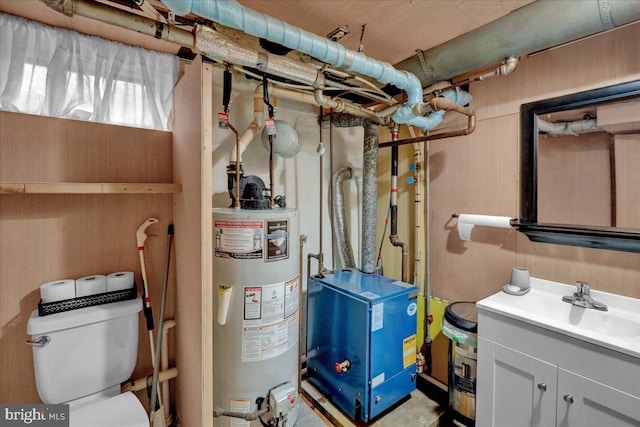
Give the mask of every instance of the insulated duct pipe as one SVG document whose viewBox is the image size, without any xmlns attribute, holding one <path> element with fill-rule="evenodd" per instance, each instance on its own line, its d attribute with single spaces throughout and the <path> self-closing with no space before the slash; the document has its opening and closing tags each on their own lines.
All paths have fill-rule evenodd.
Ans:
<svg viewBox="0 0 640 427">
<path fill-rule="evenodd" d="M 364 75 L 406 91 L 408 99 L 408 103 L 399 107 L 392 117 L 397 124 L 407 124 L 427 130 L 432 129 L 431 123 L 424 117 L 416 116 L 410 106 L 423 101 L 421 82 L 414 74 L 396 69 L 388 63 L 370 58 L 359 52 L 354 52 L 337 43 L 245 7 L 233 0 L 222 1 L 162 0 L 175 14 L 182 15 L 192 13 L 246 33 L 281 45 L 308 55 L 333 66 Z M 264 67 L 268 65 L 266 56 L 259 64 Z"/>
<path fill-rule="evenodd" d="M 333 178 L 333 200 L 332 207 L 333 229 L 338 261 L 341 268 L 356 268 L 350 236 L 349 229 L 345 222 L 345 211 L 344 198 L 342 186 L 343 182 L 352 178 L 352 169 L 348 167 L 343 167 L 334 173 Z"/>
<path fill-rule="evenodd" d="M 609 0 L 538 0 L 511 12 L 507 15 L 492 22 L 425 51 L 418 51 L 418 54 L 394 65 L 399 69 L 408 71 L 417 76 L 424 87 L 442 80 L 446 80 L 459 75 L 500 63 L 511 56 L 518 56 L 540 51 L 636 21 L 640 19 L 640 0 L 613 1 Z"/>
<path fill-rule="evenodd" d="M 363 170 L 360 178 L 362 182 L 361 245 L 361 269 L 363 273 L 371 274 L 376 272 L 377 249 L 376 245 L 377 197 L 377 174 L 379 137 L 377 124 L 359 117 L 342 114 L 334 114 L 331 118 L 333 125 L 340 127 L 348 127 L 363 126 L 364 130 L 363 157 Z"/>
<path fill-rule="evenodd" d="M 376 273 L 376 255 L 377 249 L 376 245 L 377 197 L 377 179 L 378 145 L 379 140 L 378 133 L 378 125 L 370 121 L 363 122 L 364 131 L 363 170 L 362 214 L 361 271 L 368 274 Z"/>
<path fill-rule="evenodd" d="M 171 25 L 164 24 L 153 19 L 134 14 L 90 0 L 40 0 L 51 8 L 70 17 L 78 15 L 90 18 L 105 23 L 117 26 L 156 38 L 180 45 L 190 49 L 194 49 L 194 37 L 191 32 Z"/>
<path fill-rule="evenodd" d="M 196 51 L 207 57 L 239 65 L 255 68 L 266 73 L 293 80 L 311 86 L 323 88 L 325 81 L 324 77 L 314 64 L 295 61 L 287 57 L 251 50 L 241 45 L 209 27 L 197 25 L 195 36 L 195 47 Z M 362 107 L 326 97 L 322 93 L 322 89 L 318 89 L 314 95 L 269 86 L 269 92 L 283 90 L 289 93 L 295 93 L 300 94 L 293 98 L 309 104 L 313 104 L 367 118 L 381 124 L 386 123 L 386 119 L 380 114 Z"/>
</svg>

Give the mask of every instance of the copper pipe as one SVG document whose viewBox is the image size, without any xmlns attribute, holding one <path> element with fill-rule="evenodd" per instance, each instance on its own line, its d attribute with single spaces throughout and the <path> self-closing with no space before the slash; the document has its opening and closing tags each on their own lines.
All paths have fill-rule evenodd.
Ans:
<svg viewBox="0 0 640 427">
<path fill-rule="evenodd" d="M 310 272 L 311 264 L 311 258 L 321 259 L 319 254 L 308 254 L 307 259 L 307 285 L 311 276 Z M 305 322 L 307 326 L 306 333 L 305 342 L 308 342 L 308 327 L 309 305 L 309 290 L 307 287 L 306 300 L 306 313 Z M 305 349 L 305 358 L 308 358 L 308 344 Z M 319 277 L 323 277 L 320 274 Z"/>
<path fill-rule="evenodd" d="M 408 270 L 408 245 L 404 242 L 400 242 L 397 235 L 390 235 L 389 238 L 392 245 L 396 247 L 401 247 L 402 251 L 401 279 L 403 282 L 407 282 Z"/>
<path fill-rule="evenodd" d="M 318 272 L 319 277 L 324 277 L 323 252 L 323 182 L 323 160 L 324 150 L 318 152 L 319 156 L 319 228 L 319 252 L 317 258 L 319 263 Z M 320 122 L 319 131 L 319 136 L 320 144 L 323 144 L 323 135 L 322 126 Z M 323 108 L 324 107 L 320 106 L 320 119 L 323 114 Z"/>
<path fill-rule="evenodd" d="M 472 110 L 468 109 L 470 113 L 468 120 L 467 128 L 460 130 L 447 132 L 436 134 L 426 135 L 419 137 L 404 139 L 403 140 L 391 141 L 379 144 L 379 148 L 384 148 L 403 145 L 411 143 L 416 143 L 420 142 L 447 138 L 468 135 L 474 132 L 476 125 L 475 114 Z"/>
<path fill-rule="evenodd" d="M 407 282 L 408 252 L 407 244 L 399 240 L 397 233 L 397 193 L 398 189 L 397 185 L 398 167 L 398 147 L 393 145 L 392 150 L 391 181 L 391 230 L 389 238 L 391 243 L 394 247 L 402 247 L 402 264 L 401 276 L 403 282 Z M 396 126 L 391 129 L 392 142 L 398 140 L 399 130 L 397 126 Z"/>
<path fill-rule="evenodd" d="M 306 235 L 299 235 L 299 246 L 300 244 L 299 253 L 299 297 L 298 302 L 299 306 L 298 337 L 298 342 L 300 346 L 302 343 L 302 329 L 303 325 L 302 316 L 303 301 L 302 296 L 302 278 L 300 277 L 302 273 L 303 261 L 303 247 L 306 240 Z M 298 394 L 302 393 L 301 392 L 302 374 L 302 357 L 300 349 L 298 351 Z"/>
<path fill-rule="evenodd" d="M 436 97 L 431 99 L 430 104 L 434 111 L 442 110 L 449 111 L 453 110 L 465 115 L 469 116 L 472 114 L 472 110 L 469 108 L 461 106 L 456 104 L 450 99 L 442 97 Z"/>
<path fill-rule="evenodd" d="M 239 162 L 240 156 L 239 132 L 228 122 L 227 123 L 229 128 L 234 132 L 236 140 L 236 154 L 235 167 L 236 187 L 235 192 L 236 194 L 234 204 L 234 208 L 240 209 L 240 160 Z"/>
</svg>

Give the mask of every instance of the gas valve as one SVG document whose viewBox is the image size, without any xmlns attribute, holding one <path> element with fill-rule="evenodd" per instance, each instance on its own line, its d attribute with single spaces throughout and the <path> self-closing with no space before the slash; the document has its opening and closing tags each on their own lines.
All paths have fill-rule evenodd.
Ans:
<svg viewBox="0 0 640 427">
<path fill-rule="evenodd" d="M 351 362 L 347 359 L 343 360 L 345 361 L 340 362 L 336 362 L 334 366 L 335 366 L 335 371 L 338 373 L 344 373 L 351 369 Z"/>
</svg>

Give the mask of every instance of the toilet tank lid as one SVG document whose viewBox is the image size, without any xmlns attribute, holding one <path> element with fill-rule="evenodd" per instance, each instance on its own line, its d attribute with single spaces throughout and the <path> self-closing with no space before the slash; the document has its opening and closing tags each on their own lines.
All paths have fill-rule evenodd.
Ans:
<svg viewBox="0 0 640 427">
<path fill-rule="evenodd" d="M 43 334 L 76 327 L 113 319 L 135 313 L 142 310 L 142 299 L 139 297 L 135 299 L 95 306 L 82 308 L 44 316 L 38 316 L 38 310 L 34 310 L 31 314 L 27 326 L 27 334 L 32 335 Z"/>
</svg>

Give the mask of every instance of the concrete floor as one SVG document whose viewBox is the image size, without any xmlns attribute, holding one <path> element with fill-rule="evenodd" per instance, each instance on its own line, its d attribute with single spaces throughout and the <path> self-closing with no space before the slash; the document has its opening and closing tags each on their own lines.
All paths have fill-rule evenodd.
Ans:
<svg viewBox="0 0 640 427">
<path fill-rule="evenodd" d="M 376 418 L 367 424 L 357 424 L 332 404 L 328 398 L 307 381 L 303 381 L 302 386 L 303 395 L 313 407 L 309 414 L 305 411 L 300 412 L 307 417 L 303 420 L 300 415 L 296 425 L 302 427 L 320 427 L 325 425 L 340 427 L 358 427 L 362 426 L 379 427 L 438 427 L 445 408 L 436 402 L 430 399 L 421 391 L 417 390 L 412 393 L 409 398 L 387 412 Z M 318 421 L 324 424 L 317 424 Z"/>
</svg>

